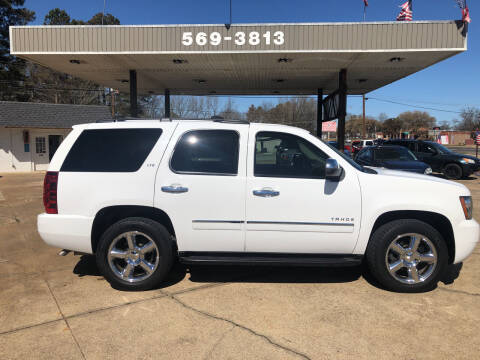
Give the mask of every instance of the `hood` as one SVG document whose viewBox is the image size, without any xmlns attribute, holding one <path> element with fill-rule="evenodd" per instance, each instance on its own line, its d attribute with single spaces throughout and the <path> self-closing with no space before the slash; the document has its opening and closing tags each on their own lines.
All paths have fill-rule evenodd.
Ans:
<svg viewBox="0 0 480 360">
<path fill-rule="evenodd" d="M 389 161 L 382 161 L 382 166 L 390 169 L 407 170 L 411 170 L 424 171 L 430 166 L 420 161 L 410 160 L 412 161 L 391 160 L 387 160 Z"/>
<path fill-rule="evenodd" d="M 415 180 L 419 180 L 427 182 L 432 182 L 439 183 L 447 185 L 454 186 L 461 189 L 466 189 L 469 194 L 468 189 L 464 185 L 457 182 L 452 181 L 441 178 L 436 176 L 420 174 L 412 172 L 400 171 L 381 168 L 375 168 L 378 174 L 378 175 L 396 177 L 402 178 L 408 180 L 408 179 Z"/>
</svg>

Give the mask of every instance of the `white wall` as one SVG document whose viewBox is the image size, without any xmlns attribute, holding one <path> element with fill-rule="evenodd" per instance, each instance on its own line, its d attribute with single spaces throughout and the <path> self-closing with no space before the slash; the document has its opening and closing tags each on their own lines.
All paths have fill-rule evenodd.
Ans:
<svg viewBox="0 0 480 360">
<path fill-rule="evenodd" d="M 21 128 L 0 128 L 0 172 L 12 172 L 19 171 L 21 172 L 39 170 L 45 170 L 47 166 L 42 166 L 38 162 L 39 157 L 35 155 L 35 137 L 40 136 L 44 136 L 46 139 L 46 153 L 44 155 L 48 164 L 48 135 L 62 135 L 64 138 L 72 129 L 43 129 Z M 29 130 L 30 146 L 30 152 L 25 152 L 23 138 L 23 130 Z"/>
</svg>

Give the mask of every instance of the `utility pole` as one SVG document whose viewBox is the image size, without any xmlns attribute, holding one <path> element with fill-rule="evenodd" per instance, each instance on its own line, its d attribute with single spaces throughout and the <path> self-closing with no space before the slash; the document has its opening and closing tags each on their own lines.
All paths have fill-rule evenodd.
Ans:
<svg viewBox="0 0 480 360">
<path fill-rule="evenodd" d="M 362 133 L 363 139 L 366 139 L 366 105 L 366 101 L 365 94 L 362 95 L 363 103 L 363 116 L 362 129 Z"/>
</svg>

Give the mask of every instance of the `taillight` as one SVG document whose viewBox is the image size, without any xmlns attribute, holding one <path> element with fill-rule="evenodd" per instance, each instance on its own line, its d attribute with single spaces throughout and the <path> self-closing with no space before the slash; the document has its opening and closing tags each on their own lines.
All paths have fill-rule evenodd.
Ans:
<svg viewBox="0 0 480 360">
<path fill-rule="evenodd" d="M 45 176 L 44 183 L 43 201 L 46 213 L 51 214 L 58 214 L 57 199 L 58 172 L 47 172 Z"/>
</svg>

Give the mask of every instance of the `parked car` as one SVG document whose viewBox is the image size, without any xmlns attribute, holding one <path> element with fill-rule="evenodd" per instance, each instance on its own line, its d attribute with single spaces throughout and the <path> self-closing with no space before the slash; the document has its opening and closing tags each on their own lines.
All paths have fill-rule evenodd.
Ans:
<svg viewBox="0 0 480 360">
<path fill-rule="evenodd" d="M 45 243 L 64 249 L 62 256 L 71 251 L 95 255 L 99 270 L 114 287 L 135 290 L 151 289 L 164 280 L 176 259 L 185 264 L 301 265 L 344 266 L 361 264 L 363 257 L 374 277 L 387 288 L 397 291 L 415 292 L 431 289 L 439 281 L 448 264 L 459 263 L 471 254 L 479 239 L 479 225 L 472 217 L 472 196 L 464 185 L 439 178 L 392 170 L 363 167 L 339 151 L 302 129 L 281 125 L 227 121 L 150 121 L 135 120 L 121 122 L 89 124 L 74 127 L 55 153 L 45 177 L 43 198 L 45 213 L 38 215 L 38 230 Z"/>
<path fill-rule="evenodd" d="M 351 146 L 345 144 L 344 147 L 344 152 L 347 156 L 352 157 L 352 150 Z M 339 145 L 337 141 L 328 141 L 328 144 L 332 146 L 337 149 L 339 149 Z"/>
<path fill-rule="evenodd" d="M 406 148 L 401 146 L 381 146 L 371 146 L 363 149 L 355 156 L 355 161 L 363 166 L 382 167 L 389 169 L 407 171 L 429 175 L 433 172 L 429 165 L 418 160 L 412 152 Z"/>
<path fill-rule="evenodd" d="M 355 140 L 353 141 L 352 142 L 352 146 L 353 154 L 354 154 L 358 153 L 361 149 L 367 146 L 373 146 L 374 144 L 374 140 Z"/>
<path fill-rule="evenodd" d="M 433 171 L 439 173 L 443 173 L 446 178 L 451 179 L 459 179 L 467 177 L 480 169 L 480 160 L 473 156 L 456 153 L 442 145 L 431 141 L 415 140 L 390 140 L 385 142 L 385 144 L 403 146 L 412 151 L 419 160 L 429 164 Z"/>
</svg>

